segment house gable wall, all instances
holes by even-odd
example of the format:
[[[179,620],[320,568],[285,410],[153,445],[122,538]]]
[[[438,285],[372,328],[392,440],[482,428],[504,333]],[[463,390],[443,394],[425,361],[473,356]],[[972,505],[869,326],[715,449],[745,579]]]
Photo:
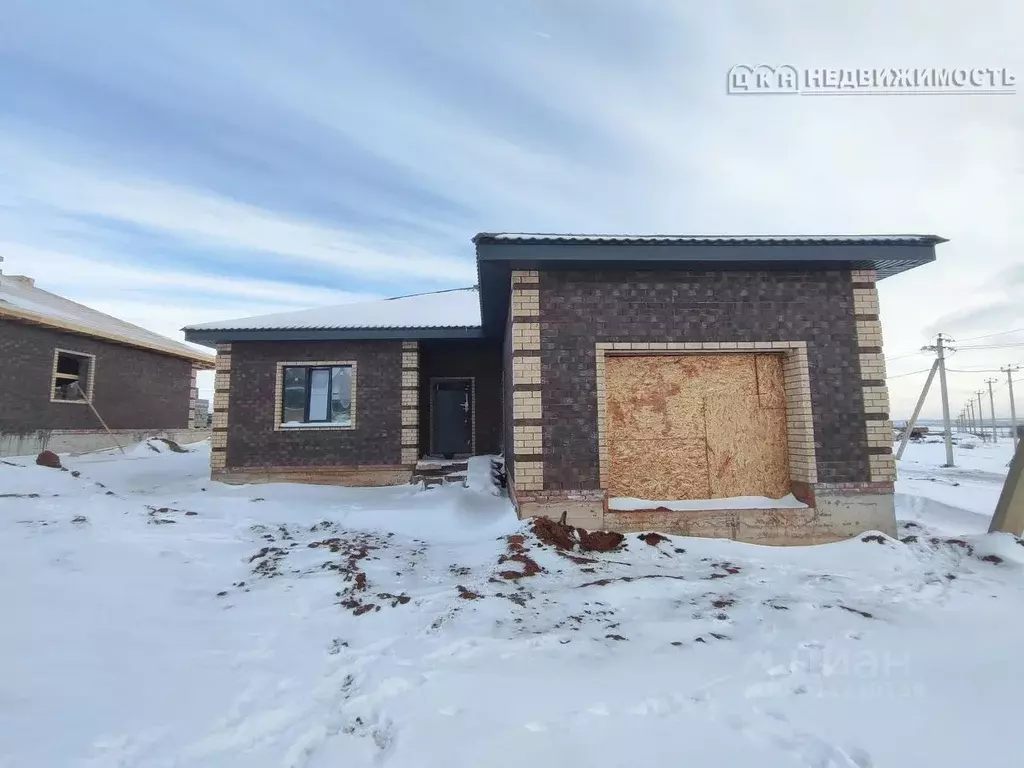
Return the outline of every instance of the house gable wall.
[[[16,321],[0,319],[0,434],[19,434],[55,430],[103,430],[102,426],[86,403],[50,402],[55,349],[61,349],[95,356],[93,403],[112,430],[184,429],[190,426],[193,373],[191,361]]]
[[[223,471],[255,469],[376,468],[399,468],[402,464],[403,426],[402,422],[403,341],[248,342],[231,344],[228,365],[227,419],[214,424],[214,447],[222,440],[226,446]],[[279,419],[279,405],[275,400],[277,363],[333,361],[355,361],[357,370],[355,428],[350,430],[297,428],[293,429],[275,429]],[[226,432],[226,438],[219,438],[218,431]]]

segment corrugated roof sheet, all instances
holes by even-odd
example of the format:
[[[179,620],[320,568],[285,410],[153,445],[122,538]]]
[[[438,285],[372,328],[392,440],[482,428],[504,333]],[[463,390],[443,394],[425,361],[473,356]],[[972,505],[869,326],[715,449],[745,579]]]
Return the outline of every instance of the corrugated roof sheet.
[[[945,242],[944,238],[933,235],[911,234],[867,235],[831,235],[825,236],[803,235],[789,236],[779,235],[664,235],[592,234],[522,233],[479,233],[473,238],[473,242],[543,242],[562,243],[581,242],[623,244],[652,243],[679,244],[735,244],[752,243],[774,245],[837,244],[901,244],[930,245]]]
[[[211,365],[214,359],[208,354],[187,345],[106,314],[37,287],[32,279],[22,276],[0,275],[0,317],[8,317],[127,345],[142,348]]]
[[[394,329],[403,328],[471,328],[480,326],[479,292],[476,287],[471,287],[391,298],[377,301],[346,304],[186,326],[185,331],[284,330]]]

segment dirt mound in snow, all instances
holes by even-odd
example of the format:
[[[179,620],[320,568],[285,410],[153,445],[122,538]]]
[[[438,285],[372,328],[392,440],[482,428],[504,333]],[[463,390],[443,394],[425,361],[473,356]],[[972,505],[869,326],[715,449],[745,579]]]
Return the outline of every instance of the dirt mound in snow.
[[[56,453],[48,450],[44,450],[37,455],[36,460],[37,465],[50,468],[61,469],[63,468],[59,457]]]
[[[581,549],[585,551],[608,552],[616,550],[621,545],[624,540],[624,536],[620,533],[608,531],[596,531],[590,532],[580,528],[576,530],[579,536]]]
[[[557,522],[549,518],[539,517],[532,520],[531,527],[534,534],[542,543],[564,550],[571,550],[575,548],[576,542],[573,527]]]
[[[605,531],[588,531],[582,528],[577,528],[546,518],[541,517],[532,519],[532,531],[540,542],[561,550],[574,550],[577,544],[582,551],[610,552],[616,549],[623,543],[624,537],[621,533]]]
[[[538,563],[526,554],[525,539],[522,535],[511,535],[506,538],[508,554],[501,555],[498,560],[499,565],[509,562],[516,562],[523,566],[523,571],[508,570],[500,571],[498,575],[503,579],[512,580],[534,576],[543,570]]]

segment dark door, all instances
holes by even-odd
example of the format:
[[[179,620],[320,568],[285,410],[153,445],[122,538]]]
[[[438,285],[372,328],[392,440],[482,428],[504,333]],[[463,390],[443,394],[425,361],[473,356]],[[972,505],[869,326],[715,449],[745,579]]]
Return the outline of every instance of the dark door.
[[[432,384],[433,395],[432,424],[433,446],[431,452],[449,457],[455,454],[469,454],[472,450],[472,414],[473,410],[471,381],[467,379],[437,381]]]

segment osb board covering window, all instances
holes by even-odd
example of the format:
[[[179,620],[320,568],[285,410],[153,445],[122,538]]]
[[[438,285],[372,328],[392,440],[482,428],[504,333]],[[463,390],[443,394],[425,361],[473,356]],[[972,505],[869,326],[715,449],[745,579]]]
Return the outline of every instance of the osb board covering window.
[[[778,354],[730,354],[607,356],[605,373],[609,470],[608,494],[658,500],[720,498],[757,495],[778,498],[790,492],[782,355]]]

